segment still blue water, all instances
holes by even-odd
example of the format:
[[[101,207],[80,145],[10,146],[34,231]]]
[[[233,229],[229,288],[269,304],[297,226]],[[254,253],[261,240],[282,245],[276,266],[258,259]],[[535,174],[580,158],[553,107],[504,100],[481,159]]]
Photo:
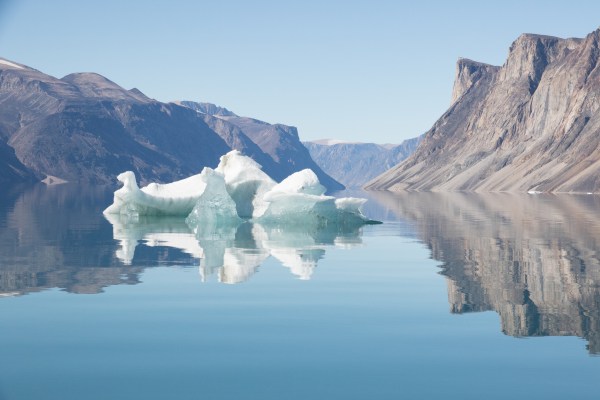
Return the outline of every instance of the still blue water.
[[[597,398],[600,367],[600,280],[598,199],[594,196],[558,196],[370,193],[365,213],[386,223],[348,232],[287,231],[246,224],[225,237],[197,238],[178,220],[107,221],[100,213],[111,201],[110,191],[67,186],[15,188],[0,198],[0,399],[418,399]]]

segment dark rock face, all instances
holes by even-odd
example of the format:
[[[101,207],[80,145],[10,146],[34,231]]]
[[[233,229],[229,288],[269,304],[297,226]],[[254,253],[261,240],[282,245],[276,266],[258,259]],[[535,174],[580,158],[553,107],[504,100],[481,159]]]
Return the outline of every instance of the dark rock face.
[[[379,190],[521,191],[564,192],[600,192],[600,101],[597,94],[600,90],[600,70],[598,62],[600,30],[590,33],[585,39],[562,39],[546,36],[527,34],[521,35],[512,45],[506,62],[501,68],[462,59],[458,61],[451,107],[426,134],[420,148],[407,160],[368,183],[365,188]]]
[[[600,221],[596,211],[600,205],[598,196],[541,194],[533,195],[510,193],[427,193],[372,191],[371,197],[415,229],[417,237],[429,247],[433,259],[441,261],[442,274],[447,277],[449,307],[452,314],[493,310],[500,315],[502,333],[513,336],[577,336],[587,339],[590,353],[600,353],[600,262],[597,255],[600,233]]]
[[[205,121],[212,128],[227,142],[229,146],[251,156],[261,164],[266,173],[274,179],[279,181],[293,173],[307,168],[313,170],[323,185],[327,188],[329,192],[344,189],[343,185],[323,171],[319,165],[314,161],[306,147],[301,142],[296,128],[280,124],[272,124],[246,117],[240,117],[228,110],[208,103],[197,103],[183,100],[180,104],[190,108],[205,116]],[[254,145],[249,144],[248,141],[252,142]]]
[[[0,186],[22,182],[34,182],[36,179],[35,175],[19,161],[15,155],[14,150],[7,143],[0,141]]]
[[[312,168],[330,192],[344,187],[326,174],[316,165],[300,142],[295,128],[238,117],[228,110],[208,103],[167,104],[150,99],[137,89],[126,90],[104,77],[94,73],[76,73],[57,79],[31,68],[0,59],[0,171],[0,183],[41,180],[50,175],[63,180],[99,184],[116,184],[115,176],[126,170],[134,171],[141,183],[174,181],[197,173],[205,166],[216,167],[219,157],[232,149],[238,149],[261,164],[267,173],[279,182],[292,173],[305,168]]]
[[[128,91],[97,74],[71,74],[62,79],[57,79],[26,67],[15,68],[0,62],[0,141],[13,148],[19,161],[40,180],[49,175],[69,181],[78,181],[98,184],[115,183],[115,176],[125,170],[133,170],[143,183],[154,181],[172,181],[197,173],[205,166],[216,166],[221,155],[230,150],[229,146],[210,128],[198,114],[184,107],[162,103],[149,99],[137,90]]]
[[[382,145],[371,143],[344,143],[324,144],[318,141],[314,142],[304,142],[305,147],[309,150],[310,154],[317,164],[328,174],[348,188],[360,188],[367,182],[401,162],[415,151],[422,137],[418,137],[404,141],[399,145]]]

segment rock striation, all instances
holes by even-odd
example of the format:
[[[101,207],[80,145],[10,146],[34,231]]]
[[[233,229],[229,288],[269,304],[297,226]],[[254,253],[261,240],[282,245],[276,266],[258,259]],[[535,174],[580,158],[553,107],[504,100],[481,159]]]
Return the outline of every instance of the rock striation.
[[[451,106],[426,134],[420,146],[414,154],[402,163],[369,182],[365,187],[372,190],[481,191],[599,192],[600,188],[600,89],[599,47],[600,29],[581,39],[571,38],[567,39],[523,33],[511,46],[504,66],[496,67],[464,59],[458,60]]]

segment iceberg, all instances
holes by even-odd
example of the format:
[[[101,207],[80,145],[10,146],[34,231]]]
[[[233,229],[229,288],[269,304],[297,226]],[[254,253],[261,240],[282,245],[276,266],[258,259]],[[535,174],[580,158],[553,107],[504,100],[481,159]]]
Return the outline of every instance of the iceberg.
[[[325,187],[321,184],[313,171],[307,169],[294,173],[279,183],[270,178],[254,160],[243,155],[238,151],[234,150],[220,157],[220,163],[214,170],[206,166],[201,173],[182,180],[167,184],[153,183],[140,189],[133,172],[125,172],[116,177],[124,185],[114,193],[113,204],[104,210],[105,215],[119,214],[132,218],[149,215],[160,216],[187,216],[186,223],[194,228],[194,232],[205,234],[216,226],[235,225],[244,220],[266,224],[279,224],[313,226],[350,226],[374,223],[362,214],[361,209],[366,200],[358,198],[337,198],[325,195]]]
[[[206,185],[202,193],[197,199],[193,208],[187,217],[186,222],[190,225],[200,226],[213,225],[218,221],[222,224],[232,223],[234,224],[242,220],[238,214],[236,203],[229,194],[227,190],[225,178],[223,174],[210,168],[204,168],[200,176],[202,182]]]
[[[264,194],[263,199],[268,205],[266,209],[257,220],[264,223],[315,224],[319,225],[324,224],[356,223],[360,224],[370,222],[359,210],[367,199],[349,198],[337,198],[324,195],[325,189],[320,183],[315,173],[311,170],[305,169],[291,175]]]
[[[233,150],[220,158],[220,162],[216,170],[224,175],[227,191],[235,203],[238,215],[243,218],[253,218],[261,216],[265,212],[267,205],[263,197],[266,192],[276,185],[276,182],[265,173],[260,165],[250,158],[242,155],[239,151]]]
[[[122,172],[117,177],[118,181],[122,182],[123,186],[114,193],[113,204],[104,210],[104,215],[117,214],[133,217],[144,215],[156,215],[187,216],[193,209],[206,187],[205,176],[198,174],[179,181],[167,184],[152,183],[143,188],[139,188],[133,171]]]

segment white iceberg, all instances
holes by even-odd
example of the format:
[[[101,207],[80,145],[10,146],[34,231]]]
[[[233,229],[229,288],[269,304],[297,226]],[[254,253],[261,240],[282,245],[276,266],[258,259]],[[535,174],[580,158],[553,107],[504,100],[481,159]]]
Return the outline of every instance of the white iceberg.
[[[320,224],[337,223],[364,223],[369,221],[360,210],[366,199],[350,198],[343,198],[337,199],[332,196],[324,196],[325,190],[312,170],[306,169],[291,175],[264,194],[263,199],[268,205],[267,209],[257,220],[266,223],[299,223],[303,224],[312,223]]]
[[[187,216],[187,222],[196,231],[209,229],[217,222],[222,226],[227,220],[234,224],[242,219],[258,221],[264,224],[295,224],[324,226],[329,225],[359,225],[372,222],[362,214],[361,209],[366,200],[357,198],[337,198],[325,195],[325,187],[321,184],[313,171],[307,169],[294,173],[278,184],[262,171],[261,166],[253,160],[234,150],[222,156],[217,169],[205,168],[200,174],[169,184],[152,184],[140,189],[137,184],[134,174],[130,171],[120,174],[117,179],[123,183],[123,187],[114,192],[114,203],[103,212],[107,214],[118,214],[133,217],[144,215],[162,215]]]
[[[220,158],[220,162],[216,170],[224,175],[227,191],[235,203],[238,215],[243,218],[255,218],[261,216],[268,206],[263,199],[264,194],[277,184],[264,172],[263,172],[260,165],[250,158],[242,155],[239,151],[233,150]]]
[[[193,208],[187,217],[186,222],[190,225],[198,226],[205,225],[213,225],[218,221],[222,224],[229,222],[234,223],[241,221],[236,208],[236,204],[228,192],[226,186],[225,178],[223,174],[210,168],[204,168],[200,176],[202,182],[206,185],[202,193],[197,199]]]
[[[167,184],[152,183],[143,188],[139,188],[133,172],[127,171],[117,176],[118,180],[123,183],[123,187],[116,191],[115,190],[113,204],[104,210],[104,214],[119,214],[133,217],[143,215],[162,215],[187,216],[193,209],[206,187],[205,177],[199,174],[190,177],[182,180]]]

